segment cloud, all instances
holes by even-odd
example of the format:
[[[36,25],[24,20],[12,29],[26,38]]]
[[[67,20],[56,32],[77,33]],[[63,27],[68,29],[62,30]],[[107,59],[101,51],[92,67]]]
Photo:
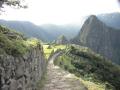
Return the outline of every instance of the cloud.
[[[6,15],[4,15],[0,16],[0,18],[15,20],[26,20],[31,21],[37,24],[51,23],[54,24],[61,24],[74,23],[78,23],[80,22],[80,18],[87,15],[94,14],[106,13],[119,11],[119,7],[117,3],[117,0],[27,0],[28,2],[29,8],[25,10],[21,9],[22,10],[15,10],[8,8],[6,9],[7,11]]]

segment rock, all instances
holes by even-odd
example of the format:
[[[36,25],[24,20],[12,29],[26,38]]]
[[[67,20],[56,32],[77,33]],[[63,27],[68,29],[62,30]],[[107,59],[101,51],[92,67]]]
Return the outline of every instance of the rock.
[[[9,90],[9,85],[5,85],[0,89],[5,90]]]
[[[17,81],[13,79],[12,80],[11,78],[10,83],[9,89],[12,90],[17,90],[17,85],[18,87]]]
[[[120,64],[120,40],[119,38],[120,34],[120,30],[119,30],[109,27],[97,18],[96,16],[92,15],[85,21],[85,22],[82,27],[78,35],[79,36],[76,36],[73,40],[72,39],[73,43],[89,47],[90,48],[97,53],[101,54],[103,56],[108,59],[117,64]]]
[[[25,55],[20,57],[15,57],[10,55],[4,54],[5,55],[0,55],[0,90],[35,90],[37,89],[36,85],[38,81],[40,81],[41,78],[44,72],[46,67],[46,63],[44,59],[43,50],[41,48],[37,47],[33,48]]]

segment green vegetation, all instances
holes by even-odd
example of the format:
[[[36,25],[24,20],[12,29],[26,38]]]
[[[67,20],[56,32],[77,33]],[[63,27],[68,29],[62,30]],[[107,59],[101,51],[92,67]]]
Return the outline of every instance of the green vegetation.
[[[41,43],[36,39],[32,38],[34,39],[29,39],[23,38],[25,37],[21,34],[12,30],[10,30],[4,27],[0,26],[0,55],[2,53],[6,53],[10,55],[16,56],[25,54],[30,48],[30,47],[34,47],[38,45],[39,44]]]
[[[45,57],[48,59],[51,53],[54,52],[59,49],[65,49],[67,47],[64,45],[52,45],[44,44],[43,46],[44,54],[45,52]]]
[[[86,47],[72,46],[69,47],[65,50],[63,55],[58,58],[58,59],[53,62],[57,65],[58,65],[64,69],[69,71],[69,72],[73,73],[77,76],[82,78],[87,81],[94,82],[97,84],[102,85],[100,86],[106,89],[104,90],[119,90],[120,88],[120,67],[103,58],[103,57],[98,54],[94,53],[93,51]],[[96,89],[99,90],[103,90],[101,89]],[[93,90],[95,89],[91,89],[89,90]],[[87,83],[88,85],[88,82]]]
[[[41,78],[42,79],[37,82],[37,87],[38,89],[36,90],[43,90],[44,86],[46,82],[46,77],[47,79],[46,74],[48,72],[44,72]]]
[[[24,41],[25,46],[30,47],[35,47],[39,45],[40,45],[40,41],[38,39],[34,38],[30,38]]]

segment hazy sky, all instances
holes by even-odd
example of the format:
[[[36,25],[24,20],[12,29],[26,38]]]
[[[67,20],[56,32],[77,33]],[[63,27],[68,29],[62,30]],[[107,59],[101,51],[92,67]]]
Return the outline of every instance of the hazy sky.
[[[29,8],[24,10],[24,9],[17,10],[11,9],[7,7],[5,9],[6,11],[7,12],[2,15],[0,15],[0,19],[14,20],[18,20],[29,21],[34,22],[34,23],[39,25],[42,24],[50,23],[53,24],[62,24],[75,23],[79,23],[81,18],[81,17],[86,16],[92,14],[99,14],[104,13],[119,12],[120,10],[120,8],[118,4],[117,0],[27,0]]]

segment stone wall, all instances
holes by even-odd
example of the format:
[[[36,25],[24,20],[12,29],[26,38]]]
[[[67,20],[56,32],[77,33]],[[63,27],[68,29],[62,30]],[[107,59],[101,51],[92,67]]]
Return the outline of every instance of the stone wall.
[[[37,82],[40,81],[41,77],[44,72],[46,67],[46,63],[44,59],[44,55],[43,50],[41,46],[36,46],[38,47],[32,48],[29,52],[28,51],[25,55],[17,57],[14,57],[10,55],[4,54],[5,55],[0,55],[0,90],[37,90]]]

